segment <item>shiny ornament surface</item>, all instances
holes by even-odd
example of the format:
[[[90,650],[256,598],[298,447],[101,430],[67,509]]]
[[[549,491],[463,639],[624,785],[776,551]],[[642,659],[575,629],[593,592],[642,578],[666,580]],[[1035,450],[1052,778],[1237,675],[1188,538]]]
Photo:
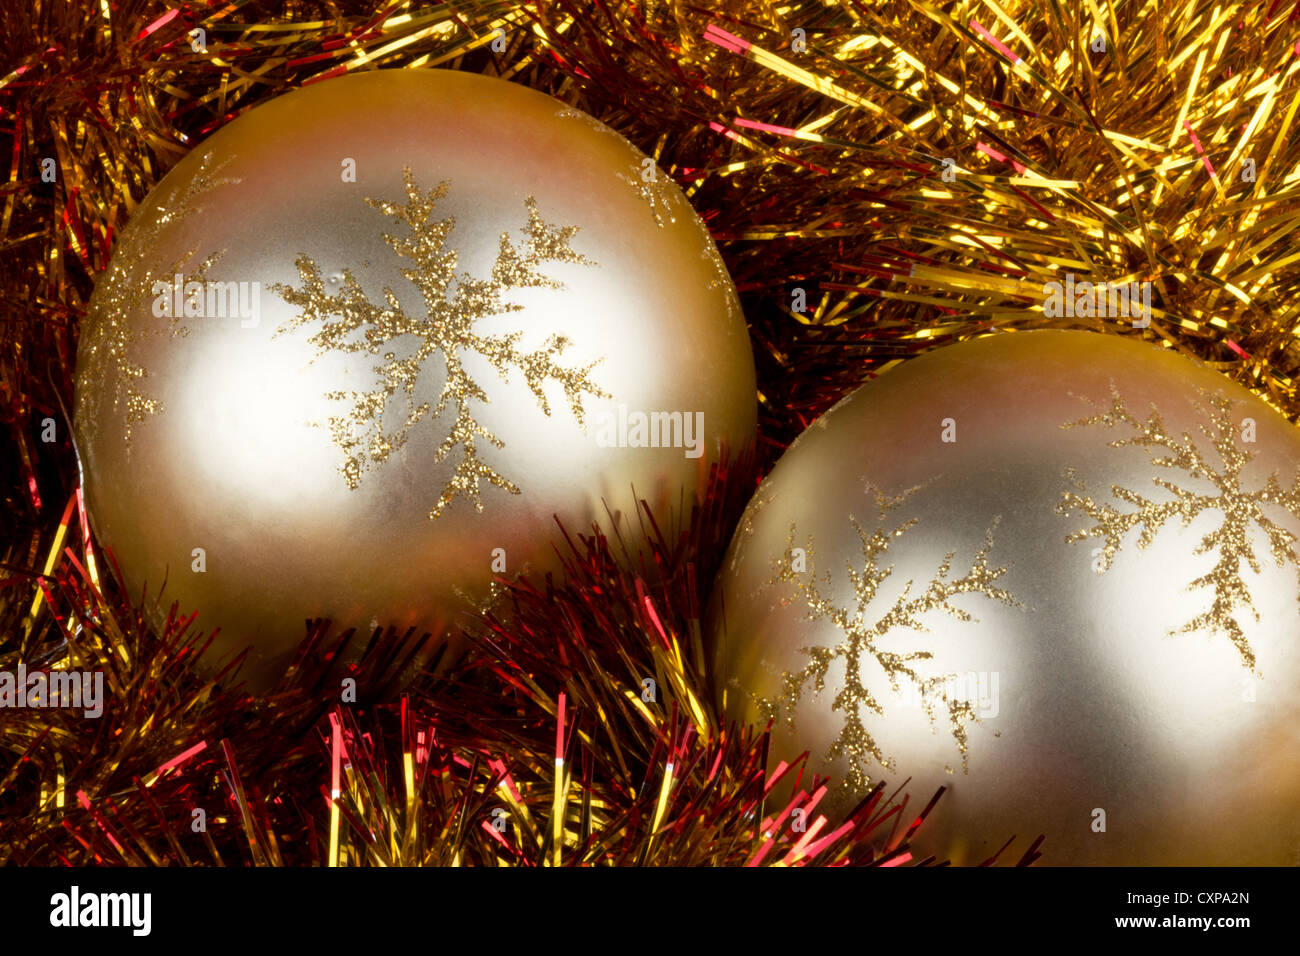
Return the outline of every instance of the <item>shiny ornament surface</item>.
[[[669,178],[618,134],[554,99],[505,81],[441,70],[401,70],[334,78],[275,99],[230,122],[175,167],[137,210],[94,294],[80,345],[75,423],[93,529],[115,555],[133,592],[148,591],[199,615],[199,627],[222,629],[214,655],[251,644],[255,652],[244,675],[263,686],[282,669],[312,616],[330,617],[339,625],[441,628],[488,591],[492,576],[551,566],[556,514],[572,532],[634,510],[634,490],[661,514],[692,500],[724,445],[734,451],[751,439],[756,417],[753,360],[735,293],[708,232]]]
[[[737,529],[710,609],[718,688],[730,718],[775,719],[772,762],[810,752],[810,769],[845,781],[829,804],[839,814],[876,781],[906,785],[917,811],[941,785],[950,788],[917,837],[916,850],[970,864],[990,857],[1014,834],[1012,861],[1042,832],[1046,864],[1296,864],[1300,850],[1300,432],[1251,394],[1205,367],[1140,341],[1087,332],[1040,331],[983,338],[930,352],[869,382],[820,418],[792,445],[757,491]]]

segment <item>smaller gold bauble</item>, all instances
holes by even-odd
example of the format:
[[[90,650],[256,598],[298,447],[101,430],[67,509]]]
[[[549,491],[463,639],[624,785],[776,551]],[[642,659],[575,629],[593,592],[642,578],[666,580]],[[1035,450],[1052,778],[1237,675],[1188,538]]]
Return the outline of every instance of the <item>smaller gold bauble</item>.
[[[916,852],[967,863],[987,859],[1014,835],[1021,853],[1041,833],[1045,863],[1153,865],[1295,864],[1300,844],[1300,431],[1239,385],[1172,352],[1110,334],[1045,331],[987,337],[927,353],[866,384],[818,420],[792,445],[757,491],[731,544],[713,599],[711,624],[719,692],[730,718],[773,722],[772,760],[811,755],[811,768],[841,782],[829,805],[842,813],[875,783],[902,784],[922,804],[942,786],[948,790],[916,838]]]

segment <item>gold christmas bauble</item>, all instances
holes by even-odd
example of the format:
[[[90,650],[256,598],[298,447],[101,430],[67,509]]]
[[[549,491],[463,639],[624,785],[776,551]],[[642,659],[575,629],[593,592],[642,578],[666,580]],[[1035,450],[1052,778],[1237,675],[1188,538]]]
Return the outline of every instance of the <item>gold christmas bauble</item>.
[[[1014,855],[1042,833],[1047,863],[1159,865],[1295,864],[1300,844],[1300,432],[1253,395],[1209,369],[1140,341],[1089,332],[1039,331],[993,336],[939,349],[889,371],[840,402],[798,438],[758,489],[734,537],[713,598],[710,620],[719,693],[731,718],[773,723],[772,761],[810,754],[810,769],[839,781],[830,810],[842,814],[876,782],[905,786],[918,810],[942,785],[947,791],[915,839],[916,852],[969,863],[987,859],[1015,835]]]
[[[312,617],[330,617],[339,627],[392,625],[442,631],[500,575],[552,567],[558,518],[570,532],[634,515],[638,498],[658,511],[687,507],[704,486],[711,461],[750,442],[756,423],[754,367],[745,325],[727,272],[707,231],[676,186],[627,141],[594,119],[544,95],[504,81],[443,70],[401,70],[329,79],[261,105],[223,127],[174,168],[137,210],[93,296],[79,352],[75,422],[93,530],[116,557],[129,587],[196,611],[199,627],[222,629],[214,654],[252,645],[246,678],[263,687],[282,670]]]

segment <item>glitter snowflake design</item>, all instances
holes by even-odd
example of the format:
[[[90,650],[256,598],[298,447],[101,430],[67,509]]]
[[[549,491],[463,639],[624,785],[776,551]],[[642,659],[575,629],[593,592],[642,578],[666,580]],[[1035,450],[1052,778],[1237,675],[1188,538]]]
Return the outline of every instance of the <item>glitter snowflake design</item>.
[[[672,191],[665,176],[655,167],[647,180],[645,167],[633,165],[627,174],[619,174],[618,178],[632,188],[649,209],[656,226],[662,229],[671,223],[676,223],[676,217],[673,212]]]
[[[787,585],[795,591],[794,599],[806,605],[808,621],[830,620],[845,637],[834,646],[806,646],[799,649],[810,659],[801,670],[783,672],[777,697],[755,699],[761,713],[767,720],[782,717],[793,730],[797,706],[810,685],[815,695],[824,691],[831,664],[842,660],[846,677],[832,699],[831,710],[843,715],[843,726],[825,756],[828,762],[845,756],[849,766],[843,785],[860,794],[871,785],[867,769],[874,762],[889,771],[894,765],[867,726],[867,714],[884,715],[883,703],[866,687],[863,673],[873,665],[882,670],[895,694],[904,680],[912,686],[932,724],[941,708],[966,768],[967,723],[977,719],[971,702],[952,699],[944,689],[956,675],[920,676],[915,665],[933,658],[932,651],[893,652],[880,646],[885,636],[898,627],[929,634],[924,618],[929,612],[940,611],[963,623],[976,619],[950,602],[960,594],[977,594],[1015,608],[1022,605],[997,583],[1007,568],[990,568],[987,557],[992,548],[996,519],[964,575],[949,578],[955,552],[949,552],[922,593],[912,596],[913,581],[908,581],[889,608],[872,614],[879,588],[892,576],[893,566],[882,563],[892,542],[919,523],[914,517],[888,531],[884,526],[887,516],[919,489],[914,487],[893,498],[870,486],[881,524],[868,533],[856,519],[849,518],[861,542],[862,568],[846,561],[846,573],[855,594],[851,606],[841,607],[825,593],[833,584],[829,572],[819,579],[812,568],[812,540],[807,541],[808,571],[802,574],[794,569],[793,552],[796,531],[792,524],[784,557],[775,562],[767,587]]]
[[[656,225],[661,229],[677,221],[673,209],[674,191],[669,178],[650,158],[636,150],[641,160],[630,165],[627,172],[618,174],[618,179],[628,185],[647,206]],[[600,121],[581,111],[573,108],[563,108],[555,114],[557,118],[577,120],[596,132],[616,138],[622,144],[635,150],[631,143],[619,133]]]
[[[218,176],[225,163],[214,165],[205,153],[194,176],[182,186],[175,187],[155,205],[158,211],[150,219],[132,223],[128,237],[115,249],[104,276],[100,279],[94,304],[94,321],[87,323],[77,352],[80,365],[75,417],[87,435],[99,428],[106,405],[114,415],[123,415],[123,443],[130,448],[135,427],[164,409],[161,400],[148,394],[143,384],[150,372],[133,357],[134,346],[154,336],[186,337],[190,330],[181,323],[181,316],[165,316],[151,326],[140,324],[141,315],[151,314],[156,280],[171,284],[179,273],[184,283],[203,282],[222,254],[219,250],[195,264],[196,248],[181,253],[161,272],[146,267],[160,250],[162,233],[203,209],[202,198],[220,186],[238,183],[238,179]]]
[[[732,550],[729,566],[732,573],[737,573],[742,565],[748,544],[756,529],[755,522],[761,511],[775,500],[775,492],[765,496],[757,491],[747,504],[742,514],[733,537],[734,544]]]
[[[538,271],[543,262],[595,265],[569,247],[578,226],[550,226],[540,216],[533,196],[525,200],[528,219],[522,244],[516,247],[507,232],[501,235],[498,254],[488,280],[456,273],[458,253],[446,245],[455,224],[453,217],[429,221],[435,206],[451,185],[445,181],[425,193],[417,186],[409,168],[404,170],[407,203],[367,199],[367,203],[407,227],[409,237],[383,235],[394,254],[410,263],[401,273],[422,293],[425,315],[405,313],[392,289],[386,289],[382,305],[370,302],[352,272],[343,269],[338,294],[328,293],[320,268],[310,256],[297,257],[300,287],[275,286],[279,295],[302,312],[276,331],[277,335],[310,324],[318,326],[309,341],[322,353],[335,352],[380,355],[381,363],[373,367],[379,382],[371,391],[329,391],[327,399],[349,404],[346,413],[329,417],[330,436],[347,457],[340,469],[350,489],[358,487],[364,472],[386,461],[405,444],[412,429],[426,419],[438,419],[454,405],[454,420],[434,459],[440,462],[455,452],[460,459],[428,516],[434,520],[454,499],[465,498],[482,512],[481,481],[518,495],[520,488],[479,457],[480,438],[500,450],[505,444],[474,418],[474,404],[489,402],[488,392],[465,371],[463,353],[475,353],[485,358],[506,382],[511,368],[518,369],[545,415],[551,412],[544,388],[548,382],[559,382],[580,428],[585,426],[582,393],[608,398],[589,376],[597,361],[575,369],[561,365],[558,359],[571,342],[561,335],[549,335],[539,349],[528,351],[521,347],[522,331],[486,335],[475,328],[481,319],[521,310],[521,306],[506,299],[508,290],[529,288],[564,289],[564,285]],[[435,404],[415,402],[416,385],[436,355],[446,378]],[[406,403],[397,428],[386,431],[389,402],[400,394]],[[399,352],[397,342],[409,343],[409,349]]]
[[[1140,447],[1158,469],[1182,473],[1209,486],[1210,491],[1193,491],[1157,474],[1151,482],[1169,494],[1168,500],[1156,501],[1116,484],[1111,487],[1112,496],[1136,509],[1128,512],[1094,501],[1071,469],[1066,472],[1078,491],[1065,491],[1055,510],[1064,517],[1079,512],[1095,523],[1066,537],[1070,544],[1094,538],[1103,542],[1097,572],[1108,571],[1128,532],[1139,528],[1138,548],[1147,548],[1168,521],[1177,517],[1185,527],[1203,513],[1220,513],[1219,527],[1205,534],[1193,553],[1216,553],[1218,559],[1212,570],[1191,582],[1186,589],[1210,588],[1214,594],[1210,608],[1169,633],[1187,633],[1205,630],[1226,635],[1236,647],[1245,665],[1254,671],[1256,659],[1239,620],[1242,609],[1259,618],[1241,571],[1243,561],[1257,575],[1261,568],[1251,542],[1253,527],[1263,532],[1278,567],[1289,563],[1300,569],[1300,559],[1295,550],[1296,535],[1276,523],[1263,509],[1270,504],[1300,519],[1300,469],[1288,490],[1282,487],[1275,472],[1256,490],[1243,489],[1240,478],[1243,469],[1256,455],[1237,446],[1230,401],[1219,394],[1200,407],[1208,421],[1199,428],[1212,445],[1219,465],[1211,464],[1190,435],[1172,436],[1153,403],[1144,423],[1129,412],[1119,392],[1112,385],[1110,410],[1061,426],[1065,428],[1100,425],[1109,428],[1127,428],[1130,434],[1108,442],[1111,448]]]

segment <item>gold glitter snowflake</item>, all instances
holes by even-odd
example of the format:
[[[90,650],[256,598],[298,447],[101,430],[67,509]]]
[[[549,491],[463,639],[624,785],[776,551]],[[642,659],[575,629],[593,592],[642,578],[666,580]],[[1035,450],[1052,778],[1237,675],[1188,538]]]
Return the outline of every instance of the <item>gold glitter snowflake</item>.
[[[634,164],[628,174],[619,174],[618,178],[632,188],[649,209],[656,226],[663,229],[668,224],[677,222],[673,209],[673,192],[666,177],[655,167],[638,166]],[[646,178],[647,170],[651,174]]]
[[[755,520],[761,511],[775,499],[775,493],[765,495],[755,493],[747,504],[742,514],[733,537],[732,553],[729,565],[732,572],[737,573],[742,564],[749,540],[755,533]]]
[[[439,462],[459,449],[460,459],[428,516],[433,520],[456,498],[469,499],[481,513],[480,481],[484,480],[515,495],[520,489],[479,457],[479,438],[500,449],[504,443],[475,419],[472,403],[490,401],[486,392],[465,370],[461,353],[476,353],[487,359],[505,382],[511,367],[518,369],[545,415],[551,412],[544,390],[547,381],[560,382],[579,427],[585,426],[581,393],[607,397],[589,378],[596,361],[579,368],[562,367],[556,360],[571,342],[561,335],[549,335],[539,349],[528,352],[519,346],[524,333],[482,334],[475,327],[480,320],[522,309],[505,298],[507,290],[530,288],[563,289],[563,284],[542,274],[538,268],[544,261],[595,265],[569,247],[578,226],[553,227],[542,220],[533,197],[525,199],[528,217],[523,244],[517,248],[505,232],[489,279],[455,274],[459,253],[446,247],[455,219],[429,220],[435,205],[447,194],[448,181],[421,192],[408,168],[404,170],[406,204],[370,199],[366,202],[407,227],[409,238],[385,234],[384,240],[397,256],[411,263],[401,273],[421,292],[426,314],[408,315],[391,289],[385,289],[383,305],[370,302],[352,272],[343,269],[338,294],[328,293],[318,264],[305,254],[297,258],[301,287],[274,286],[279,295],[302,312],[277,331],[277,335],[313,322],[320,326],[309,340],[323,354],[331,351],[380,355],[381,363],[373,367],[379,383],[369,391],[334,391],[325,394],[328,399],[351,404],[348,412],[329,418],[331,437],[347,456],[341,470],[350,489],[358,487],[363,472],[384,462],[406,443],[411,429],[425,419],[438,419],[451,404],[455,406],[454,420],[434,459]],[[416,387],[428,361],[437,355],[446,377],[435,404],[416,402]],[[401,392],[406,406],[396,430],[385,430],[389,401]],[[397,342],[410,342],[410,349],[399,353]]]
[[[627,173],[618,173],[618,179],[630,186],[648,207],[656,225],[661,228],[677,221],[673,211],[674,191],[671,187],[671,181],[650,158],[636,150],[641,160],[630,165]],[[596,132],[616,138],[621,143],[635,150],[631,143],[616,131],[588,114],[573,108],[563,108],[556,113],[557,118],[577,120]]]
[[[1199,429],[1212,444],[1219,465],[1212,464],[1187,432],[1180,438],[1171,435],[1153,403],[1145,423],[1132,416],[1114,385],[1110,410],[1061,426],[1065,428],[1084,426],[1127,427],[1132,433],[1108,442],[1111,448],[1135,447],[1143,449],[1154,466],[1207,483],[1210,491],[1189,490],[1157,474],[1151,482],[1169,495],[1168,500],[1156,501],[1116,484],[1111,486],[1111,495],[1137,509],[1125,512],[1092,499],[1070,469],[1066,474],[1080,490],[1065,492],[1056,509],[1063,517],[1079,512],[1096,522],[1093,526],[1068,535],[1069,543],[1095,538],[1103,542],[1098,572],[1108,571],[1128,532],[1140,527],[1138,548],[1147,548],[1168,520],[1178,517],[1185,528],[1202,513],[1221,513],[1219,527],[1205,534],[1193,553],[1217,552],[1218,559],[1213,569],[1190,583],[1187,589],[1212,588],[1214,597],[1210,608],[1169,633],[1186,633],[1203,630],[1227,635],[1250,670],[1255,668],[1256,658],[1237,617],[1243,608],[1259,619],[1242,573],[1243,560],[1257,575],[1261,569],[1251,542],[1252,529],[1257,526],[1266,537],[1277,565],[1294,564],[1300,571],[1300,560],[1294,548],[1297,536],[1277,524],[1263,509],[1270,504],[1300,518],[1300,470],[1288,490],[1282,487],[1275,472],[1254,491],[1241,487],[1241,470],[1256,456],[1237,446],[1230,400],[1216,394],[1202,410],[1209,422]]]
[[[731,275],[712,235],[702,219],[693,216],[697,232],[700,237],[700,258],[707,263],[712,275],[707,284],[708,290],[722,293],[725,299],[728,315],[731,320],[744,321],[744,316],[740,309]]]
[[[761,698],[756,701],[763,716],[771,720],[782,716],[793,730],[796,709],[810,683],[816,695],[824,691],[831,664],[842,660],[845,671],[843,683],[832,700],[831,709],[843,715],[843,726],[826,755],[828,761],[844,756],[850,765],[843,784],[859,794],[871,784],[866,769],[872,761],[889,770],[894,765],[867,727],[866,714],[884,715],[884,706],[865,684],[865,670],[873,664],[883,672],[895,694],[904,680],[914,688],[928,717],[933,723],[942,704],[949,729],[966,765],[967,740],[966,723],[976,719],[972,703],[950,697],[945,688],[956,675],[920,676],[915,665],[934,656],[930,651],[897,652],[884,649],[880,642],[897,627],[928,633],[923,617],[938,610],[964,623],[975,619],[950,601],[960,594],[978,594],[1016,608],[1020,603],[997,583],[1007,568],[990,568],[988,562],[996,519],[966,573],[956,579],[949,579],[954,552],[949,552],[922,593],[913,596],[911,580],[883,613],[871,613],[879,588],[892,576],[893,566],[881,563],[891,544],[918,523],[913,518],[888,531],[883,525],[887,516],[919,489],[912,488],[893,498],[868,486],[879,512],[880,526],[868,533],[855,518],[849,518],[861,542],[862,568],[846,561],[847,574],[855,595],[851,606],[841,607],[822,591],[833,585],[829,572],[818,579],[812,567],[812,540],[806,542],[807,573],[796,572],[793,551],[796,528],[790,527],[785,556],[774,563],[774,574],[766,586],[789,585],[807,608],[807,620],[830,620],[845,637],[832,647],[806,646],[799,649],[810,659],[801,670],[782,673],[780,693],[774,698]]]
[[[626,142],[625,138],[615,130],[584,111],[571,107],[563,107],[554,114],[558,118],[575,120],[587,126],[592,130],[599,133],[615,137],[622,142]]]
[[[204,154],[195,175],[181,187],[174,187],[157,205],[153,218],[136,221],[114,252],[96,290],[93,321],[87,323],[78,350],[80,386],[77,391],[75,418],[88,435],[100,426],[105,405],[111,405],[112,415],[123,414],[123,442],[130,448],[135,426],[164,409],[162,401],[145,393],[143,386],[149,370],[133,358],[134,346],[152,336],[184,337],[190,334],[178,315],[160,317],[155,324],[142,324],[141,317],[152,310],[154,282],[161,281],[171,285],[179,273],[183,283],[202,282],[222,254],[218,250],[187,272],[198,250],[192,248],[178,255],[164,271],[153,271],[147,265],[160,253],[162,232],[202,210],[201,199],[217,187],[240,181],[217,176],[224,163],[210,167],[211,156]]]

